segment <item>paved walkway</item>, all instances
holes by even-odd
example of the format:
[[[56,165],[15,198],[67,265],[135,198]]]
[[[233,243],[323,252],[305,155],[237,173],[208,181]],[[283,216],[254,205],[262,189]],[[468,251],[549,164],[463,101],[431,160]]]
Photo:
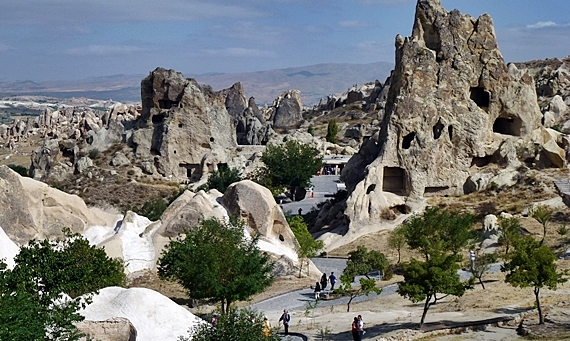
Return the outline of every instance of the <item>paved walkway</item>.
[[[291,312],[296,311],[304,311],[310,302],[312,305],[315,301],[313,289],[309,288],[305,288],[281,294],[256,303],[251,306],[267,314],[279,314],[283,309],[287,309]],[[314,258],[312,260],[319,269],[328,274],[333,270],[338,278],[346,266],[346,260],[334,258]],[[351,303],[355,303],[373,299],[397,293],[398,284],[392,284],[384,287],[379,295],[372,293],[368,296],[364,295],[355,297]],[[351,298],[344,296],[336,299],[320,300],[317,306],[322,307],[337,305],[346,305]],[[471,277],[471,273],[460,269],[459,273],[462,281]],[[498,263],[491,266],[488,272],[491,273],[500,271],[500,264]],[[359,277],[357,277],[354,284],[359,283]],[[337,287],[341,283],[337,281]]]

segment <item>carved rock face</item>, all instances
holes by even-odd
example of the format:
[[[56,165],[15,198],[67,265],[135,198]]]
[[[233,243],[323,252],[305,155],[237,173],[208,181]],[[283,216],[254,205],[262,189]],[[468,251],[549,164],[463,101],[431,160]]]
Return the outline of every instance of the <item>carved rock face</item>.
[[[195,80],[184,78],[182,74],[174,71],[157,68],[141,82],[142,113],[136,125],[140,128],[134,132],[133,137],[137,156],[143,158],[155,157],[157,171],[164,176],[171,176],[176,179],[188,178],[194,181],[198,180],[204,171],[202,161],[205,156],[215,150],[224,150],[236,146],[235,130],[227,128],[232,126],[232,120],[226,109],[224,96],[215,92],[209,87],[199,85]]]
[[[463,194],[463,186],[470,173],[471,166],[490,162],[504,140],[524,138],[540,126],[541,115],[537,102],[533,81],[529,75],[518,71],[515,66],[508,69],[497,46],[491,17],[485,13],[477,19],[454,10],[449,13],[442,8],[439,0],[418,0],[412,37],[396,37],[396,65],[392,75],[385,116],[381,124],[381,132],[373,146],[364,146],[355,162],[359,162],[359,167],[348,165],[343,175],[351,194],[347,202],[347,215],[351,221],[369,222],[379,218],[381,210],[392,201],[387,194],[419,198],[433,192],[456,194]]]

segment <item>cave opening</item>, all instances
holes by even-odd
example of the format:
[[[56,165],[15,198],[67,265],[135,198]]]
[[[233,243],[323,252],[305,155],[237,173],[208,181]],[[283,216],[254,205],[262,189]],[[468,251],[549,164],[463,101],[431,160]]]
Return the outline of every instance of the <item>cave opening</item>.
[[[411,133],[410,133],[405,136],[404,137],[402,143],[402,148],[405,149],[409,149],[411,146],[411,144],[414,139],[417,133],[413,132]]]
[[[495,121],[493,125],[493,132],[506,135],[521,136],[522,124],[522,120],[517,117],[498,117]]]
[[[437,120],[439,121],[433,126],[433,132],[434,138],[435,140],[439,139],[443,130],[445,126],[441,123],[441,120]]]
[[[474,101],[480,108],[488,108],[490,103],[490,95],[488,91],[487,91],[482,87],[471,87],[470,90],[470,99]]]
[[[403,194],[405,191],[405,169],[398,167],[384,167],[383,176],[383,183],[382,190],[385,192],[389,192],[397,194]]]

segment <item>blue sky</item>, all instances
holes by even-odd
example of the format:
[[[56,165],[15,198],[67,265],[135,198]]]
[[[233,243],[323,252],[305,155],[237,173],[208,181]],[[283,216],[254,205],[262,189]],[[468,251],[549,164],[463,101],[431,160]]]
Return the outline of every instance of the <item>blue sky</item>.
[[[325,63],[369,63],[379,61],[394,62],[394,39],[396,34],[411,35],[416,0],[143,0],[0,0],[0,80],[47,80],[76,79],[117,74],[146,74],[159,65],[189,74],[248,72]],[[475,17],[487,11],[493,18],[500,48],[507,62],[568,56],[570,52],[570,2],[565,0],[440,0],[447,11],[456,8]]]

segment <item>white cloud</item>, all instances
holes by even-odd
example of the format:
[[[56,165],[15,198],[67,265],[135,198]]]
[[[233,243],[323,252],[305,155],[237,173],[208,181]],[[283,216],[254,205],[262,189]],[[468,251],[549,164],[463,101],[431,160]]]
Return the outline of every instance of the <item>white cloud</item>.
[[[2,43],[0,43],[0,52],[4,52],[12,50],[17,50],[13,47]]]
[[[369,25],[365,22],[363,22],[359,20],[350,20],[348,21],[340,21],[339,24],[342,27],[347,28],[364,27],[368,27]]]
[[[234,48],[215,49],[211,49],[203,50],[203,52],[211,56],[232,57],[244,57],[259,58],[272,57],[274,54],[271,52],[257,49],[239,48],[234,47]]]
[[[570,23],[566,24],[558,24],[553,21],[540,21],[534,24],[526,25],[526,28],[531,29],[551,28],[556,27],[570,27]]]
[[[79,56],[96,55],[102,56],[105,55],[122,54],[126,54],[145,51],[144,49],[136,46],[108,45],[89,45],[89,46],[73,48],[66,50],[65,53],[69,55]]]

